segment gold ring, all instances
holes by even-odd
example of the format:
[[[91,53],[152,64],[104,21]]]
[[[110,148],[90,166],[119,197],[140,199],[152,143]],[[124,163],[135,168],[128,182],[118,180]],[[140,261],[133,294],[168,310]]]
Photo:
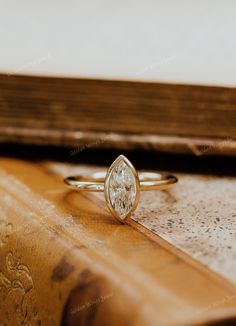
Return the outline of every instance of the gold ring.
[[[107,172],[98,172],[94,173],[90,176],[85,176],[81,175],[73,176],[64,179],[65,183],[79,191],[104,192],[106,202],[111,212],[120,222],[124,223],[127,217],[136,209],[139,199],[140,191],[161,190],[165,189],[178,181],[178,180],[175,176],[166,174],[161,174],[154,172],[144,172],[138,173],[132,164],[124,155],[120,155],[111,165]]]

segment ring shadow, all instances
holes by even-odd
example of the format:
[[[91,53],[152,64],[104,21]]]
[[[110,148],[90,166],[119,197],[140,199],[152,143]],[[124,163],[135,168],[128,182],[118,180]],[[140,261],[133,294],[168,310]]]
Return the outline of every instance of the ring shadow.
[[[113,225],[121,225],[112,215],[108,210],[104,201],[97,195],[88,192],[83,194],[75,190],[69,190],[64,194],[63,199],[64,202],[69,209],[75,221],[79,221],[86,224],[91,223],[103,223]]]

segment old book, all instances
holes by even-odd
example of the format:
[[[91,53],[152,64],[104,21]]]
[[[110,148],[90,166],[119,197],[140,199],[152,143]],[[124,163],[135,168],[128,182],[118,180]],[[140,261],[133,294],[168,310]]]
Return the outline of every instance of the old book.
[[[76,165],[54,161],[37,160],[33,161],[25,158],[10,158],[6,156],[0,159],[0,321],[1,325],[140,325],[209,325],[222,322],[235,323],[236,317],[235,212],[235,197],[236,182],[234,177],[224,177],[184,173],[178,173],[180,183],[168,191],[143,194],[138,208],[128,225],[119,225],[110,215],[105,206],[102,194],[79,193],[67,189],[62,182],[63,177],[75,173],[86,173],[100,169],[102,167],[81,164]]]
[[[119,7],[114,3],[101,2],[99,6],[77,2],[66,8],[58,6],[56,12],[51,4],[47,4],[47,10],[40,6],[15,4],[14,14],[10,3],[5,5],[0,14],[2,25],[2,36],[0,66],[0,141],[5,142],[75,146],[93,146],[105,148],[134,149],[140,148],[171,152],[190,153],[197,155],[225,154],[234,156],[236,152],[235,126],[236,120],[235,103],[236,99],[235,48],[232,32],[236,28],[233,14],[236,8],[233,2],[226,5],[220,2],[214,4],[210,1],[198,2],[150,1],[134,5],[130,3]],[[40,23],[47,20],[47,24]],[[65,24],[61,24],[62,18]]]

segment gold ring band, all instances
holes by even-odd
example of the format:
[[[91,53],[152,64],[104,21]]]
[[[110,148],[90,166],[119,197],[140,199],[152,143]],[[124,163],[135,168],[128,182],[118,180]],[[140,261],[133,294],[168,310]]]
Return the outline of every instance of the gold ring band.
[[[113,214],[119,221],[124,222],[127,217],[134,211],[137,206],[140,192],[141,191],[162,190],[167,188],[177,182],[178,180],[175,176],[167,174],[162,174],[154,172],[143,172],[137,173],[137,172],[131,162],[124,156],[120,155],[111,165],[107,172],[96,172],[88,176],[79,175],[67,177],[63,182],[79,191],[104,192],[106,201],[109,208]]]
[[[75,188],[79,191],[103,192],[105,187],[104,188],[104,183],[106,176],[106,172],[96,172],[88,176],[78,175],[69,177],[64,180],[66,184]],[[175,176],[167,174],[161,174],[154,172],[142,172],[138,174],[140,182],[140,190],[143,191],[159,190],[163,190],[167,188],[173,184],[177,182],[177,178]]]

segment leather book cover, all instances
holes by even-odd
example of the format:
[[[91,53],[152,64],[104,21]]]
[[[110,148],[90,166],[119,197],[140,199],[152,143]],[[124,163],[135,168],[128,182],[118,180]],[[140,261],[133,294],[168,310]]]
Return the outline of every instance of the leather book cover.
[[[234,260],[230,259],[236,254],[233,244],[224,240],[223,232],[218,234],[218,240],[214,236],[214,228],[207,230],[213,214],[207,209],[205,219],[194,220],[196,215],[191,207],[186,206],[191,196],[190,188],[193,192],[201,190],[195,201],[201,201],[201,195],[208,193],[214,195],[215,183],[222,182],[222,191],[228,191],[229,199],[234,195],[235,181],[225,178],[181,175],[185,195],[178,202],[173,201],[176,196],[175,190],[161,192],[154,200],[154,194],[143,196],[136,213],[127,225],[122,225],[113,219],[105,207],[102,195],[79,193],[66,188],[62,181],[63,176],[79,171],[90,172],[99,168],[55,162],[37,162],[1,157],[0,165],[0,325],[12,326],[21,325],[135,325],[201,325],[223,320],[235,320],[236,297]],[[221,205],[218,201],[219,193],[211,209],[216,210],[222,221],[226,219],[229,212],[233,212],[233,201],[223,217]],[[218,241],[221,251],[214,251],[211,245],[214,241]],[[201,221],[205,221],[204,230],[200,235],[198,231]],[[191,223],[194,234],[186,236]],[[199,205],[199,215],[205,211]],[[168,210],[164,210],[164,202],[168,204]],[[205,182],[209,187],[202,188]]]

